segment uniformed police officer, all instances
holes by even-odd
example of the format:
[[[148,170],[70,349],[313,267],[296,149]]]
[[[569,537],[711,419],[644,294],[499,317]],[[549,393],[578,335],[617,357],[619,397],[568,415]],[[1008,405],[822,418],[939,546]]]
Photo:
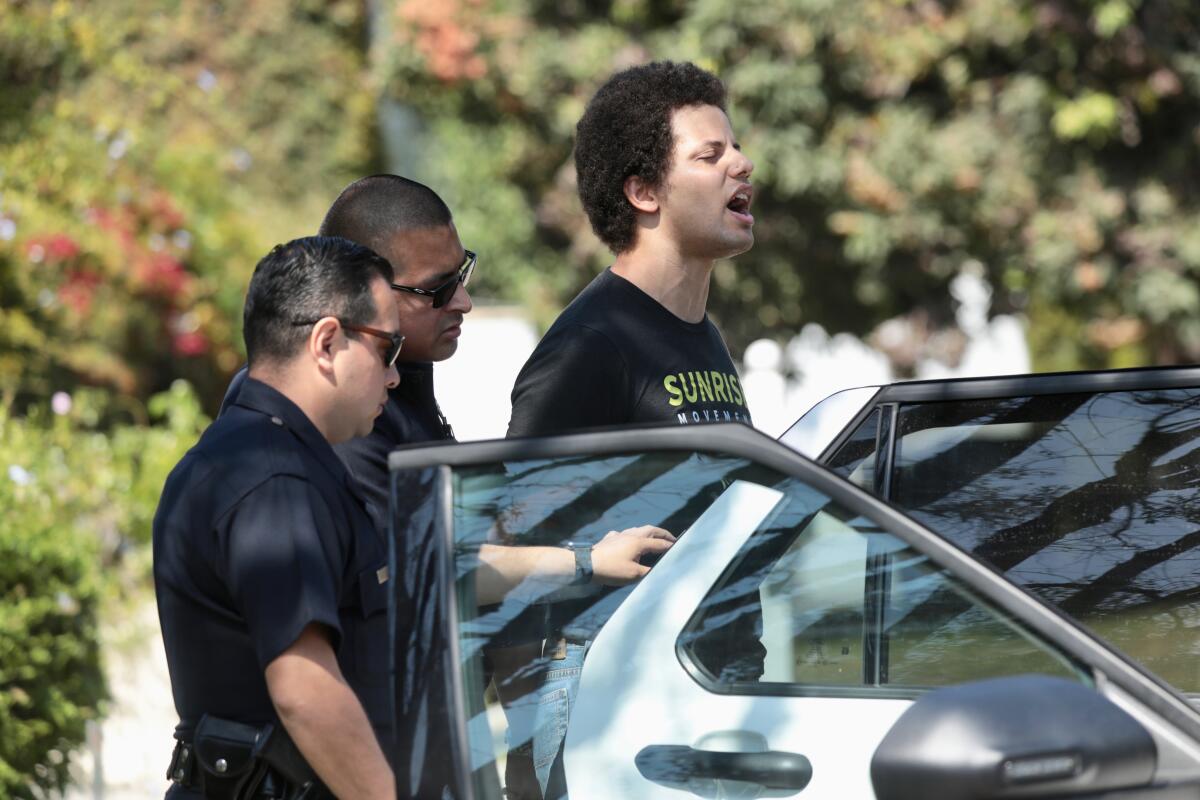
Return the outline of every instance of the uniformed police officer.
[[[398,377],[394,364],[402,343],[389,263],[367,248],[336,237],[310,237],[279,246],[260,261],[251,280],[244,309],[244,334],[250,374],[232,404],[169,475],[153,525],[154,579],[175,704],[180,717],[168,798],[293,796],[303,785],[277,756],[285,731],[316,775],[337,797],[395,797],[394,780],[383,751],[389,735],[386,671],[386,547],[366,510],[361,491],[330,445],[369,433]]]

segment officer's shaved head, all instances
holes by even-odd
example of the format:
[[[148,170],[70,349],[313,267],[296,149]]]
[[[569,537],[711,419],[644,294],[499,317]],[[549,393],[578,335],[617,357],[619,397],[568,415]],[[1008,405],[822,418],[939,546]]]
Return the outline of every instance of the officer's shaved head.
[[[397,175],[379,174],[357,180],[344,189],[327,212],[319,231],[321,236],[338,236],[361,244],[395,261],[391,245],[396,234],[410,230],[443,227],[451,224],[452,216],[448,207],[432,189],[418,182]],[[405,265],[393,263],[394,269],[403,270]]]

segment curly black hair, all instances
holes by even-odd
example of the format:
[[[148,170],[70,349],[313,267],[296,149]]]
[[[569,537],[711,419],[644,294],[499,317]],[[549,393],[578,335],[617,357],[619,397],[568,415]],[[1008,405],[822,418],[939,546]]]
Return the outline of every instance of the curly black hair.
[[[580,198],[595,234],[617,255],[633,247],[636,233],[636,212],[624,196],[624,182],[629,176],[637,175],[654,187],[661,185],[669,167],[674,143],[671,122],[672,113],[679,108],[700,105],[711,105],[726,110],[726,89],[717,77],[693,64],[663,61],[626,69],[614,75],[601,87],[588,105],[576,128],[575,164]]]

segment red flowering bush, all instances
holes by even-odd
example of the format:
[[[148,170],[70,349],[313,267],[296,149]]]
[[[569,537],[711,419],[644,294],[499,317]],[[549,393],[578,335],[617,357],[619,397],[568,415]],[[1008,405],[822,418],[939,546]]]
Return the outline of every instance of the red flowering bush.
[[[152,0],[16,4],[0,15],[0,403],[18,412],[60,390],[82,385],[104,389],[110,399],[108,421],[146,421],[145,399],[182,376],[195,386],[207,410],[214,411],[232,372],[243,362],[239,329],[244,288],[256,261],[275,243],[314,232],[327,202],[371,160],[371,106],[365,80],[361,6],[349,0],[327,2],[256,0],[226,8],[201,0],[182,0],[168,15]],[[296,91],[279,92],[284,82],[295,82]]]

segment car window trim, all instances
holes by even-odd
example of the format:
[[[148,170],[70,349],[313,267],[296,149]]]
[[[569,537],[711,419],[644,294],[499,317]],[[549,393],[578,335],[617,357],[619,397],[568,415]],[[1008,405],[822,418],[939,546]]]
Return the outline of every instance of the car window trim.
[[[865,402],[863,406],[843,429],[832,440],[816,459],[817,463],[825,464],[833,455],[837,453],[863,424],[869,420],[872,413],[879,409],[882,404],[880,398],[884,387],[881,388]]]
[[[1049,373],[897,382],[882,387],[868,405],[888,402],[935,402],[980,399],[991,399],[1056,394],[1090,393],[1200,387],[1200,366],[1162,367]]]
[[[1014,398],[1026,396],[1200,387],[1200,366],[1160,367],[1064,372],[1033,373],[1017,375],[901,381],[881,386],[846,426],[821,453],[816,460],[825,464],[845,443],[874,410],[887,403],[915,403]]]
[[[465,443],[420,444],[391,451],[388,460],[390,471],[442,466],[455,467],[497,463],[501,461],[670,450],[704,452],[744,458],[805,481],[834,501],[866,516],[949,572],[969,589],[1049,641],[1072,658],[1093,669],[1191,738],[1200,741],[1200,713],[1181,693],[1120,652],[1105,645],[1080,624],[893,507],[757,430],[735,422],[694,426],[646,426],[571,434],[553,437],[488,440]],[[1200,369],[1192,371],[1200,380]]]

